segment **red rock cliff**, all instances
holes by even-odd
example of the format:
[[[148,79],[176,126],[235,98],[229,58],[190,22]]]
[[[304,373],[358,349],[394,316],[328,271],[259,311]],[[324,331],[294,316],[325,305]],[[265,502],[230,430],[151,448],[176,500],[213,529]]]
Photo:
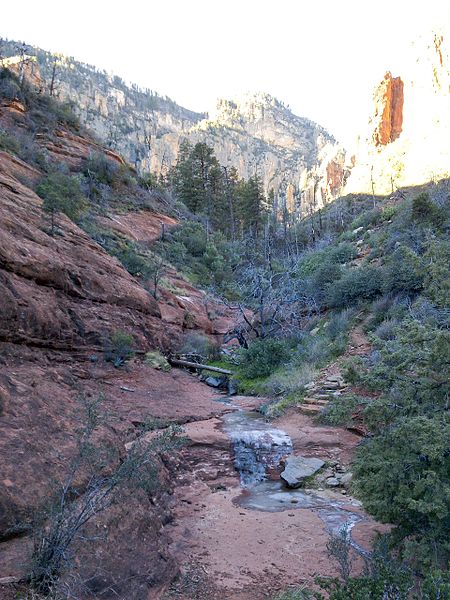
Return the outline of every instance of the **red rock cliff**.
[[[391,73],[387,72],[383,80],[375,91],[375,117],[374,115],[375,128],[373,134],[373,141],[376,146],[384,146],[396,140],[402,132],[403,118],[404,90],[404,83],[400,77],[392,77]]]

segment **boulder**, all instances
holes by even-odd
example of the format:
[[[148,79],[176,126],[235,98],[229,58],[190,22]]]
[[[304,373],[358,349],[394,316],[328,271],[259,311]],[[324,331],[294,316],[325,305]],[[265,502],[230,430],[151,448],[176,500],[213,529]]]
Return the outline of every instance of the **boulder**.
[[[221,378],[210,376],[203,380],[209,386],[217,388],[221,386],[222,382]]]
[[[312,476],[324,466],[324,461],[318,458],[310,457],[312,458],[307,458],[300,456],[289,456],[285,462],[285,467],[280,476],[283,481],[291,488],[296,488],[302,486],[305,479]]]
[[[325,483],[327,487],[339,487],[340,485],[340,481],[338,478],[334,477],[328,477],[330,478],[326,479]]]

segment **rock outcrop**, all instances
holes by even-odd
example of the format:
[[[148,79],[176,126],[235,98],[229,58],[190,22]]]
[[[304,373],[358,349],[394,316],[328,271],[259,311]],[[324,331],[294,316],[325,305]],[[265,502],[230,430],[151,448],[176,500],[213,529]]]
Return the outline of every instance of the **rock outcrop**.
[[[129,329],[138,334],[136,342],[145,345],[154,344],[160,313],[157,303],[120,264],[117,260],[110,256],[64,215],[59,215],[60,235],[49,236],[47,220],[41,206],[41,200],[36,194],[9,174],[9,162],[0,159],[0,293],[2,300],[0,307],[0,340],[63,349],[89,344],[96,346],[102,345],[102,338],[115,329]]]
[[[182,371],[164,373],[137,359],[124,369],[117,369],[103,360],[105,344],[115,330],[130,333],[137,352],[156,348],[166,351],[178,346],[186,332],[197,331],[213,336],[226,332],[234,319],[228,310],[188,283],[176,271],[167,272],[167,289],[162,289],[157,300],[113,257],[63,214],[56,214],[56,234],[50,235],[49,218],[32,188],[44,174],[12,154],[0,152],[0,452],[0,527],[1,598],[8,591],[4,583],[24,576],[33,550],[31,519],[58,490],[58,482],[65,482],[79,443],[85,401],[101,398],[103,419],[95,431],[95,440],[108,450],[116,463],[123,457],[127,440],[136,439],[136,427],[152,418],[179,421],[204,418],[221,411],[211,399],[213,391]],[[169,548],[169,540],[162,527],[169,522],[174,456],[158,461],[160,485],[153,491],[132,490],[90,522],[85,536],[94,540],[92,544],[74,544],[75,560],[68,584],[76,597],[98,597],[106,588],[119,597],[157,599],[178,570]],[[176,227],[176,220],[161,213],[143,210],[103,218],[106,224],[137,244],[148,245],[160,237],[162,227]],[[60,129],[53,135],[36,137],[37,148],[48,147],[55,159],[74,170],[92,148],[119,162],[123,161],[89,138]],[[27,126],[25,106],[1,106],[0,125],[14,118],[19,129]],[[77,497],[84,494],[85,474],[80,473],[74,483]],[[78,590],[78,581],[88,582],[86,589]]]
[[[387,72],[383,80],[378,87],[374,95],[375,105],[375,117],[374,115],[375,129],[373,135],[373,142],[375,146],[384,146],[396,140],[400,135],[402,131],[403,118],[404,86],[402,79],[398,77],[393,78],[391,72]]]
[[[399,76],[393,76],[389,71],[376,89],[374,96],[374,109],[366,133],[362,134],[352,153],[355,157],[355,163],[344,191],[348,193],[374,193],[378,195],[393,193],[397,188],[422,184],[431,181],[437,181],[450,175],[450,146],[448,142],[450,131],[450,63],[449,52],[450,28],[447,24],[447,30],[439,33],[433,32],[417,40],[410,50],[408,60],[397,66]]]

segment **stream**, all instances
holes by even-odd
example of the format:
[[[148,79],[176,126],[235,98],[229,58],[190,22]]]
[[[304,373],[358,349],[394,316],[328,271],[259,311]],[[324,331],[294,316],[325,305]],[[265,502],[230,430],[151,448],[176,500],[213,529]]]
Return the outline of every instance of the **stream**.
[[[353,510],[357,505],[352,499],[333,500],[324,492],[301,488],[293,489],[287,488],[280,479],[271,479],[270,475],[280,470],[280,463],[282,459],[293,452],[292,440],[286,432],[272,427],[259,412],[251,410],[244,410],[231,404],[236,410],[223,416],[223,428],[232,441],[235,468],[239,472],[242,491],[237,503],[243,508],[268,512],[277,512],[298,509],[309,509],[317,513],[330,533],[337,534],[346,527],[350,538],[350,543],[359,554],[368,555],[351,537],[351,528],[365,518]]]

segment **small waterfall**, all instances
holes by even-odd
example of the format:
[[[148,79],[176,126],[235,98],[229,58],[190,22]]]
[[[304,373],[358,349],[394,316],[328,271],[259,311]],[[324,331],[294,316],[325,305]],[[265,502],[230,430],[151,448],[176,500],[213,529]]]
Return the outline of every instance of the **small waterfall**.
[[[240,475],[242,487],[248,487],[263,481],[267,478],[266,474],[269,469],[273,469],[278,467],[282,458],[292,452],[292,442],[288,434],[280,430],[272,428],[265,422],[263,417],[255,412],[238,411],[225,417],[225,428],[232,441],[235,459],[235,466]]]
[[[246,489],[237,502],[242,508],[271,512],[299,509],[309,509],[317,513],[330,534],[338,534],[343,527],[347,527],[350,544],[361,556],[367,556],[368,552],[358,545],[351,537],[351,531],[355,524],[366,518],[354,510],[356,504],[352,499],[332,500],[326,494],[302,488],[294,489],[286,488],[280,480],[270,482],[267,477],[267,471],[280,465],[281,459],[293,452],[292,440],[286,432],[273,428],[265,421],[263,416],[255,411],[236,410],[223,416],[224,428],[232,441],[235,466],[240,475],[241,486]]]

